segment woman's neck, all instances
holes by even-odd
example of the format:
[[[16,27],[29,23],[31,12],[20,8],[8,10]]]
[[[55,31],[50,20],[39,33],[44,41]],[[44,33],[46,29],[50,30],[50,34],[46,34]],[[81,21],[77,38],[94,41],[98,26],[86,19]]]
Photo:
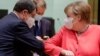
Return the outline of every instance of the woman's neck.
[[[88,23],[82,23],[84,24],[80,25],[79,30],[78,29],[77,34],[82,34],[83,33],[88,29],[89,25]]]

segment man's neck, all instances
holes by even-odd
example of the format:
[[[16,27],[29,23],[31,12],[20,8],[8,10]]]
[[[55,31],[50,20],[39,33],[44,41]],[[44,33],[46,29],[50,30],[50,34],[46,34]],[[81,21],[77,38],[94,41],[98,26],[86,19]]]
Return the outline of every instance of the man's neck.
[[[19,13],[15,11],[12,12],[19,18],[17,19],[24,20],[21,14],[22,13]]]
[[[34,18],[30,18],[25,21],[30,29],[31,28],[35,25],[35,19]]]
[[[19,18],[20,18],[17,12],[15,11],[13,11],[14,14]]]

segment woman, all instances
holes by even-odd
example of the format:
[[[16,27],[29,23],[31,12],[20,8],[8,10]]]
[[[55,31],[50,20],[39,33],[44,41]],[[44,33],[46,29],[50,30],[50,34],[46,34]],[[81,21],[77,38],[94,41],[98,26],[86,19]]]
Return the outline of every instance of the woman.
[[[82,1],[76,1],[78,2],[74,2],[70,4],[66,7],[64,11],[67,17],[65,20],[65,24],[61,29],[53,38],[49,39],[48,40],[44,42],[45,48],[45,52],[50,56],[100,56],[100,26],[96,25],[90,25],[90,13],[91,9],[89,5],[89,4],[86,3]]]

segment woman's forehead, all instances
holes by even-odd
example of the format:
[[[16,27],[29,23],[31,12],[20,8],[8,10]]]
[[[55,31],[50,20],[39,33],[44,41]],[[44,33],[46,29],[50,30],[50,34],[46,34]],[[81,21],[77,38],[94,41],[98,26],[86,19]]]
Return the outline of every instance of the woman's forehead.
[[[68,16],[72,16],[73,14],[73,8],[71,7],[69,7],[67,13]]]

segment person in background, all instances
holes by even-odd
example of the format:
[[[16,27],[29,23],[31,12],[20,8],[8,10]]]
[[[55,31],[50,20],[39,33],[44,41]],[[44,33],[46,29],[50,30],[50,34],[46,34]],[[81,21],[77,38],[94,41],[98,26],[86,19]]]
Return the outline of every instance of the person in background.
[[[35,38],[35,37],[30,30],[28,26],[25,22],[27,19],[32,18],[31,12],[32,14],[35,10],[36,6],[32,1],[28,0],[19,0],[15,5],[13,11],[14,9],[14,11],[4,17],[0,20],[0,56],[32,56],[31,50],[32,51],[34,51],[41,55],[41,51],[42,53],[44,49],[43,43]]]
[[[45,51],[48,55],[53,56],[100,56],[100,27],[99,25],[95,25],[90,23],[90,18],[91,8],[89,4],[85,2],[81,1],[76,1],[78,2],[74,2],[70,4],[66,7],[64,11],[67,17],[67,18],[63,20],[65,20],[65,24],[57,34],[53,37],[49,39],[44,42],[45,47]]]
[[[36,14],[34,18],[35,18],[35,25],[37,26],[34,31],[34,28],[31,28],[34,33],[37,37],[38,38],[40,39],[42,36],[42,39],[46,39],[53,36],[55,33],[54,27],[53,27],[51,22],[50,22],[48,18],[50,17],[46,17],[43,16],[46,9],[46,2],[43,0],[32,0],[36,2],[37,6],[36,10]],[[51,19],[52,18],[50,18],[50,19]],[[37,28],[39,29],[36,29]]]

